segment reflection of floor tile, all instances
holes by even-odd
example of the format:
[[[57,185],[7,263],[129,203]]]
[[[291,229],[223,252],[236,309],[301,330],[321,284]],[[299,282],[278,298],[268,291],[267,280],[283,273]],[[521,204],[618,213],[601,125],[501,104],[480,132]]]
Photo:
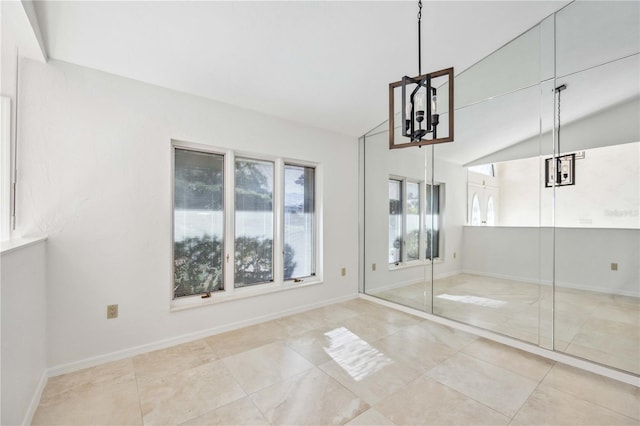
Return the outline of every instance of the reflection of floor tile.
[[[637,425],[637,420],[627,417],[547,386],[540,385],[533,393],[511,423],[513,425]]]
[[[369,408],[367,404],[337,382],[318,369],[314,369],[283,382],[273,385],[258,392],[250,397],[271,424],[343,424],[356,417]]]
[[[504,425],[509,423],[509,418],[470,398],[426,376],[422,376],[409,384],[406,388],[390,396],[374,406],[376,410],[394,423],[400,425]]]
[[[632,297],[598,293],[558,287],[545,286],[496,278],[466,274],[459,274],[432,282],[433,292],[433,313],[451,319],[545,347],[577,356],[634,373],[640,374],[640,338],[640,299]],[[431,306],[423,302],[428,298],[424,291],[432,286],[423,283],[409,285],[377,293],[376,296],[422,310]]]
[[[518,410],[538,384],[538,382],[524,377],[510,371],[463,354],[457,354],[427,372],[428,376],[484,404],[509,417],[513,416]]]

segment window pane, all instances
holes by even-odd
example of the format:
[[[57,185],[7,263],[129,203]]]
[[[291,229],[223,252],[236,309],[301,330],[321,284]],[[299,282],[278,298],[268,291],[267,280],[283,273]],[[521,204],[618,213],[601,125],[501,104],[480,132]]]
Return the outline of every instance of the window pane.
[[[389,194],[389,263],[399,263],[402,258],[402,182],[397,180],[389,180],[388,184]]]
[[[315,260],[314,203],[314,176],[315,172],[314,168],[291,165],[285,165],[284,172],[284,280],[315,275]]]
[[[480,204],[479,201],[477,194],[474,194],[473,198],[472,199],[471,220],[471,226],[480,226],[481,220]]]
[[[420,221],[420,192],[418,183],[411,182],[407,182],[406,196],[407,200],[406,207],[407,211],[406,218],[406,243],[405,247],[407,252],[407,260],[415,260],[419,259],[420,247],[419,249]]]
[[[273,162],[245,159],[236,159],[235,165],[235,287],[240,287],[273,281],[273,186],[274,166]]]
[[[495,224],[495,219],[494,208],[493,197],[491,196],[490,195],[487,204],[487,225],[490,226],[494,226]]]
[[[180,149],[175,149],[174,202],[174,298],[219,290],[223,289],[223,156]]]
[[[427,245],[426,250],[426,259],[439,258],[439,224],[440,216],[439,212],[440,208],[440,185],[426,185],[426,214],[425,220],[426,238],[425,240]]]

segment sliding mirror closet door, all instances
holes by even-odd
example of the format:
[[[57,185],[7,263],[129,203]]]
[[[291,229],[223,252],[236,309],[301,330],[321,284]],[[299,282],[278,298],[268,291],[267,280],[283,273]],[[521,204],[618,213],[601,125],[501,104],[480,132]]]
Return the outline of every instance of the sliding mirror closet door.
[[[456,77],[456,142],[434,146],[435,164],[434,182],[441,186],[442,229],[440,233],[440,257],[434,264],[433,297],[434,313],[458,321],[539,345],[541,334],[551,336],[551,323],[544,322],[549,331],[541,332],[541,305],[546,302],[550,307],[551,297],[541,302],[541,282],[540,155],[540,114],[542,67],[552,61],[552,49],[544,52],[547,56],[543,62],[541,44],[542,30],[539,24]],[[552,70],[547,65],[546,73],[552,78]],[[552,32],[543,34],[548,39]]]
[[[555,95],[556,155],[546,170],[555,195],[554,227],[555,249],[554,264],[555,302],[555,349],[576,356],[634,373],[640,374],[640,179],[640,57],[640,4],[636,2],[574,2],[556,14],[556,87],[564,88]]]
[[[431,267],[428,250],[429,245],[427,227],[432,222],[427,210],[431,208],[429,199],[430,191],[427,164],[427,149],[415,147],[389,150],[388,122],[365,134],[361,141],[362,166],[364,170],[363,195],[364,199],[363,284],[365,294],[425,312],[432,313],[431,300]]]

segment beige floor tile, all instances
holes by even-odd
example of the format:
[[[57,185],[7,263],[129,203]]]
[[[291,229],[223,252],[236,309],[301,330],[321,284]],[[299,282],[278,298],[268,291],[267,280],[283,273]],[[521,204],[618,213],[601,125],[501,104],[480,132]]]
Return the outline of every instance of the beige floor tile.
[[[554,362],[544,358],[498,343],[484,339],[479,339],[466,347],[461,351],[465,354],[511,371],[539,382],[549,371],[554,364]]]
[[[362,315],[363,318],[369,318],[385,322],[391,325],[398,327],[404,327],[416,324],[425,321],[424,319],[398,311],[389,309],[390,310],[385,310],[375,313],[367,313]]]
[[[637,425],[638,421],[601,407],[550,387],[541,384],[533,393],[512,421],[511,425],[589,425],[593,426],[600,425]]]
[[[223,359],[223,361],[229,370],[238,382],[247,393],[252,393],[303,372],[312,368],[313,364],[291,349],[280,343],[273,343]]]
[[[135,378],[131,375],[126,378],[74,386],[65,391],[49,391],[45,389],[31,424],[38,425],[142,425],[142,419]],[[101,370],[104,374],[106,368]]]
[[[373,407],[392,422],[399,425],[504,425],[509,422],[509,418],[458,392],[427,377],[423,376],[407,385],[404,389],[399,391],[377,404]]]
[[[338,341],[332,338],[333,332],[336,328],[332,326],[309,331],[298,336],[289,338],[285,343],[288,347],[294,350],[316,366],[331,360],[331,358],[328,352],[331,348],[335,348],[346,343]]]
[[[342,320],[356,316],[359,314],[357,311],[348,308],[339,304],[335,304],[326,306],[305,312],[305,315],[309,318],[315,319],[327,323],[331,323],[337,321],[342,321]]]
[[[356,312],[360,315],[368,313],[373,314],[385,310],[390,309],[379,304],[366,300],[359,298],[355,298],[338,304],[349,309]]]
[[[579,398],[631,417],[640,420],[640,388],[569,366],[557,363],[541,383],[570,394]]]
[[[143,354],[133,357],[133,363],[137,378],[148,377],[159,377],[172,374],[180,371],[192,368],[214,361],[217,357],[209,346],[203,340],[199,340]]]
[[[246,395],[240,386],[235,380],[222,361],[219,360],[167,376],[148,378],[142,378],[138,380],[139,397],[145,425],[154,424],[178,424],[236,400],[240,399]]]
[[[371,343],[374,347],[396,362],[402,363],[420,371],[425,372],[452,356],[456,351],[449,346],[439,342],[434,342],[419,338],[405,329]]]
[[[538,382],[489,363],[458,353],[427,372],[428,376],[484,404],[509,417],[515,414],[535,388]]]
[[[446,346],[455,351],[460,350],[468,345],[478,339],[477,336],[439,324],[429,321],[425,321],[423,322],[406,328],[407,333],[432,343],[438,343]]]
[[[97,384],[111,382],[124,381],[135,378],[135,374],[133,364],[131,358],[121,360],[107,363],[75,372],[49,378],[45,390],[47,394],[52,394],[61,393],[75,387],[90,384]]]
[[[340,326],[347,329],[362,339],[368,341],[373,341],[387,336],[394,333],[400,329],[400,327],[377,319],[373,316],[356,316],[340,321]]]
[[[266,388],[251,396],[253,401],[271,424],[306,425],[316,425],[343,424],[356,417],[369,408],[367,404],[337,382],[315,367],[314,369],[288,380]]]
[[[289,337],[289,330],[280,321],[276,320],[216,335],[205,339],[206,343],[212,348],[214,352],[219,358],[223,358],[256,348],[276,341],[280,341]]]
[[[346,424],[348,426],[395,426],[395,424],[391,421],[385,417],[375,409],[371,408],[358,416]]]
[[[370,345],[364,343],[360,345],[351,345],[343,348],[342,353],[335,357],[335,359],[319,366],[323,371],[343,385],[369,404],[373,405],[393,393],[405,387],[410,382],[418,377],[421,373],[407,365],[394,361]]]
[[[206,413],[196,418],[189,420],[182,424],[184,426],[219,425],[232,425],[236,426],[245,425],[269,425],[265,418],[252,402],[248,396],[239,400],[213,410]]]

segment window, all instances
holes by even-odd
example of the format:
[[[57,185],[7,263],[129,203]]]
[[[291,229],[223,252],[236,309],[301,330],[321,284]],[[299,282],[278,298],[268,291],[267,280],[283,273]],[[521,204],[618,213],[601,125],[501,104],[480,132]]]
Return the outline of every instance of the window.
[[[389,264],[398,265],[404,262],[412,262],[440,257],[440,240],[442,195],[444,184],[426,184],[401,178],[390,178],[388,182],[389,198]]]
[[[307,283],[321,282],[317,257],[320,251],[317,240],[319,221],[315,214],[317,199],[316,188],[317,170],[313,165],[288,163],[279,158],[251,158],[245,155],[237,157],[233,151],[209,151],[209,147],[175,141],[173,145],[174,175],[173,243],[173,300],[198,295],[217,299],[244,294],[256,294],[248,288],[261,288],[269,292],[314,276]],[[176,307],[189,306],[179,302]]]
[[[395,264],[399,264],[402,260],[403,232],[402,221],[403,217],[402,200],[402,180],[390,179],[388,183],[389,199],[389,263]]]
[[[495,224],[495,219],[494,206],[493,197],[489,196],[487,204],[487,225],[490,226],[494,226]]]
[[[473,197],[472,201],[471,218],[471,226],[480,226],[481,220],[481,215],[479,199],[477,194],[474,194]]]
[[[216,291],[224,289],[223,270],[223,231],[224,227],[223,206],[223,193],[224,157],[220,155],[198,152],[182,149],[175,149],[174,170],[174,298]]]
[[[265,161],[246,159],[236,159],[235,164],[235,286],[240,287],[273,281],[273,240],[274,236],[273,193],[274,163]]]
[[[406,182],[406,197],[407,201],[406,206],[406,242],[405,246],[406,252],[406,261],[418,260],[420,257],[420,232],[421,228],[420,217],[420,185],[416,182]]]
[[[426,259],[439,258],[440,232],[440,222],[441,218],[440,211],[440,191],[441,185],[435,184],[437,185],[426,184],[426,202],[425,221]]]
[[[315,275],[315,168],[289,164],[285,164],[284,171],[284,280],[299,279]]]
[[[0,191],[0,240],[9,240],[11,233],[11,190],[12,172],[10,138],[10,109],[11,107],[10,98],[4,96],[0,98],[0,159],[1,163],[0,167],[1,173],[0,180],[1,184]]]

